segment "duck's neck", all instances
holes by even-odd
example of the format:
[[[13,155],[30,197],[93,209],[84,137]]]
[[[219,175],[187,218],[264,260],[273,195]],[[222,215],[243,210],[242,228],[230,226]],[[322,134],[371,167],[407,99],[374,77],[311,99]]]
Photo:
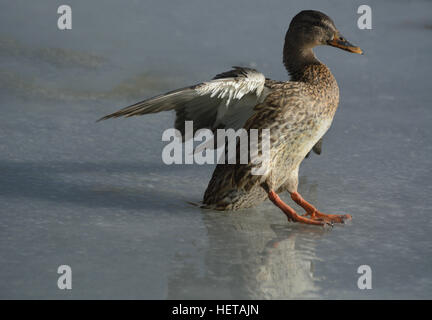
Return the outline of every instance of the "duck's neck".
[[[318,65],[322,66],[323,64],[318,60],[313,52],[312,48],[308,47],[303,47],[293,44],[293,41],[286,39],[283,52],[283,62],[287,70],[291,77],[291,81],[296,81],[309,82],[315,80],[310,78],[310,70],[313,66]]]

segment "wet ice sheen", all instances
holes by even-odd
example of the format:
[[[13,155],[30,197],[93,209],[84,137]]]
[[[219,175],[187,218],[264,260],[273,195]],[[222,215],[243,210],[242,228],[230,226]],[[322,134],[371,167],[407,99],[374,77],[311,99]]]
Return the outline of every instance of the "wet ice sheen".
[[[24,5],[13,2],[1,5],[0,99],[2,108],[0,123],[0,298],[241,298],[264,299],[308,298],[430,298],[432,290],[431,229],[431,130],[430,54],[432,37],[427,14],[431,9],[430,2],[398,3],[384,1],[372,4],[374,29],[365,32],[356,28],[357,4],[349,2],[336,6],[331,2],[248,1],[247,7],[240,1],[189,1],[176,4],[171,1],[80,3],[73,4],[73,31],[59,32],[49,15],[58,4],[54,1]],[[317,56],[331,68],[341,88],[341,102],[332,127],[324,139],[322,155],[309,158],[302,164],[300,193],[325,213],[351,213],[353,223],[332,230],[287,223],[284,215],[268,202],[255,209],[232,213],[205,211],[188,205],[187,201],[200,201],[214,166],[183,165],[166,167],[161,160],[163,130],[172,126],[173,117],[170,113],[95,123],[96,119],[132,102],[168,90],[206,80],[233,65],[254,66],[270,78],[287,79],[281,63],[282,39],[291,18],[300,9],[317,8],[329,14],[343,33],[367,53],[363,57],[330,48],[317,48]],[[65,292],[57,289],[57,266],[70,264],[73,274],[73,290]],[[357,289],[357,268],[364,264],[372,266],[373,290]]]

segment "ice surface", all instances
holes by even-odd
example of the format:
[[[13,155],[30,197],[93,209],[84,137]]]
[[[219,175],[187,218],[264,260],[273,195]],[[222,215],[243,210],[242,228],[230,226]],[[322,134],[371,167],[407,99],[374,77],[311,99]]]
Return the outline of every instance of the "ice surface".
[[[59,31],[56,26],[58,1],[3,1],[0,7],[0,298],[153,298],[277,298],[432,298],[431,170],[432,148],[431,74],[432,26],[430,19],[432,3],[427,1],[372,1],[373,30],[358,30],[356,9],[361,2],[307,1],[116,1],[72,1],[73,27],[72,31]],[[282,39],[290,20],[299,10],[313,8],[328,13],[345,36],[366,51],[364,57],[325,47],[316,49],[318,57],[331,68],[340,85],[341,101],[333,126],[324,139],[322,155],[308,158],[301,167],[301,194],[324,212],[352,214],[352,224],[328,230],[288,223],[279,210],[267,202],[255,209],[232,213],[222,213],[197,209],[185,201],[200,201],[214,167],[193,165],[165,166],[161,160],[163,130],[172,126],[173,114],[169,113],[94,123],[97,118],[136,101],[164,91],[206,80],[234,65],[252,66],[274,79],[288,79],[281,62]],[[64,264],[71,265],[73,274],[73,288],[69,292],[57,289],[57,267]],[[357,268],[365,264],[372,266],[373,290],[359,290]]]

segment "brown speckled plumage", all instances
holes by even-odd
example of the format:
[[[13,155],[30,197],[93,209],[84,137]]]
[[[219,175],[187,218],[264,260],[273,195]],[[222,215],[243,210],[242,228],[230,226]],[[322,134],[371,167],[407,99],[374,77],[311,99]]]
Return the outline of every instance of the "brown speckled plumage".
[[[298,183],[298,169],[301,162],[314,145],[319,141],[326,130],[322,128],[329,125],[338,106],[339,92],[337,84],[329,69],[324,64],[314,64],[306,68],[302,81],[274,82],[267,84],[272,90],[263,103],[255,107],[255,113],[245,124],[245,130],[270,128],[271,158],[271,173],[268,177],[251,174],[252,164],[242,165],[219,164],[216,168],[204,196],[204,204],[218,210],[235,210],[254,206],[267,199],[267,194],[260,184],[268,180],[270,188],[280,191],[296,191]]]

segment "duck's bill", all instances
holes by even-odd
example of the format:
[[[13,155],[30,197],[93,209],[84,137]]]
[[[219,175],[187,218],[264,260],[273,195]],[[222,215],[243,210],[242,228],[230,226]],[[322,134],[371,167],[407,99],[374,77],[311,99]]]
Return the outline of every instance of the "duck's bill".
[[[338,35],[339,36],[335,36],[333,40],[328,41],[328,45],[333,46],[350,52],[359,54],[363,54],[363,52],[361,48],[352,44],[344,38],[342,36]]]

